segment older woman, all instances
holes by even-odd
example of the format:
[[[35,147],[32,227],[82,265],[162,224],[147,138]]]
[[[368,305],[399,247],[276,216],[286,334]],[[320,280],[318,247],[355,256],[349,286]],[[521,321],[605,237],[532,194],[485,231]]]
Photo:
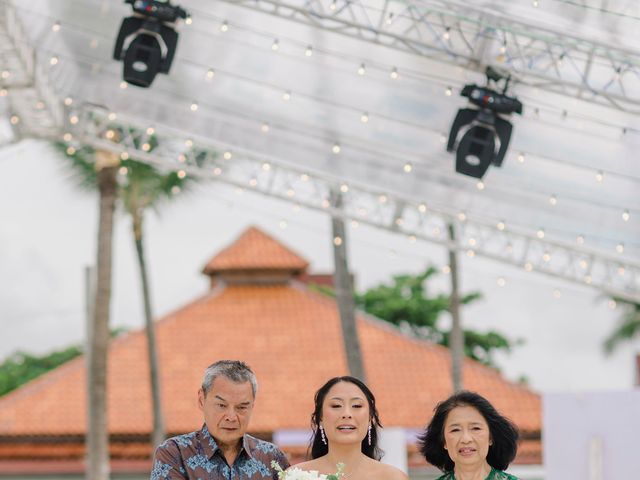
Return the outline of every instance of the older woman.
[[[310,448],[312,460],[294,466],[305,471],[317,471],[321,474],[327,475],[335,473],[337,464],[344,464],[343,475],[339,478],[347,480],[408,480],[407,476],[401,471],[392,466],[380,462],[381,452],[377,446],[378,436],[377,429],[381,427],[375,403],[375,396],[364,383],[354,377],[343,376],[330,379],[315,394],[315,407],[312,417],[313,435]]]
[[[494,407],[483,397],[476,393],[463,391],[453,395],[437,405],[432,419],[423,435],[419,438],[421,452],[428,462],[442,470],[444,474],[437,480],[518,480],[517,478],[504,472],[516,455],[518,435],[516,427],[507,419],[498,413]]]

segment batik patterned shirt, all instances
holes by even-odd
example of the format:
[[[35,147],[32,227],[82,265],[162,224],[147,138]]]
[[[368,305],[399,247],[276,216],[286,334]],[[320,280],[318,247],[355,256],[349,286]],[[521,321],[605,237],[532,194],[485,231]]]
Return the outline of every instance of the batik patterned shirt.
[[[273,444],[245,434],[242,440],[242,447],[233,464],[229,466],[224,456],[205,425],[200,431],[174,437],[167,440],[156,449],[150,480],[170,479],[217,480],[277,480],[277,474],[270,465],[273,459],[284,469],[290,465],[283,453]]]
[[[485,480],[518,480],[518,478],[512,475],[502,471],[492,468],[491,471]],[[448,472],[436,479],[437,480],[456,480],[455,477],[454,472]]]

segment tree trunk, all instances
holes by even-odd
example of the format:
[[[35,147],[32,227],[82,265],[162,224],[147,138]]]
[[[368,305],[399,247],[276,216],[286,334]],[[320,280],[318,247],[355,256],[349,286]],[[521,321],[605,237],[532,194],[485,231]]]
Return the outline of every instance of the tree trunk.
[[[105,160],[98,161],[98,156],[105,155],[98,152],[96,162],[99,193],[99,219],[95,303],[93,310],[93,325],[89,341],[90,349],[88,357],[88,374],[90,381],[88,386],[87,472],[87,478],[94,480],[108,480],[110,472],[109,459],[109,435],[107,421],[107,372],[111,286],[113,219],[117,193],[116,175],[118,167],[104,164]]]
[[[132,216],[134,240],[135,244],[140,272],[144,306],[146,335],[147,336],[148,356],[152,399],[153,419],[153,429],[151,437],[152,446],[156,446],[162,443],[166,437],[164,423],[160,390],[161,392],[157,348],[150,295],[150,290],[144,253],[143,240],[143,212],[134,212]]]
[[[449,250],[449,261],[451,281],[450,312],[452,318],[452,322],[449,345],[451,357],[452,373],[452,378],[454,393],[463,389],[462,374],[462,367],[464,355],[464,333],[461,325],[460,310],[460,301],[458,275],[457,253],[455,249],[456,238],[454,224],[448,224],[449,238],[452,244]]]
[[[344,221],[340,218],[333,216],[332,221],[335,272],[334,273],[334,283],[337,302],[341,320],[341,325],[348,368],[351,375],[365,382],[365,373],[355,319],[355,307],[353,287],[350,274],[348,269],[346,232]],[[342,207],[342,197],[340,192],[331,191],[331,205],[338,210]]]

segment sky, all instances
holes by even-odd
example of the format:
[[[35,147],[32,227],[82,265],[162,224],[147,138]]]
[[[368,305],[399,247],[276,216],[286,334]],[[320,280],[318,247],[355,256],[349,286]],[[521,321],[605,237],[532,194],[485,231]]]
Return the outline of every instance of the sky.
[[[94,262],[97,233],[97,195],[79,190],[66,167],[66,160],[43,141],[25,140],[0,148],[0,162],[5,178],[0,199],[0,359],[18,350],[40,353],[85,341],[84,269]],[[478,258],[460,257],[462,291],[482,291],[483,299],[463,310],[463,325],[479,330],[497,329],[511,338],[524,341],[512,353],[499,355],[496,360],[507,379],[527,378],[532,389],[540,393],[565,392],[618,391],[634,387],[634,357],[640,350],[640,338],[623,345],[611,356],[604,355],[601,343],[623,312],[597,291]],[[311,272],[329,272],[332,268],[330,219],[322,213],[293,208],[292,204],[247,192],[239,193],[233,188],[220,183],[206,183],[185,194],[149,217],[147,225],[147,248],[153,307],[158,318],[206,292],[208,281],[200,272],[206,262],[251,225],[258,226],[309,260]],[[394,274],[417,273],[429,265],[444,266],[447,254],[442,247],[418,241],[412,244],[403,236],[362,226],[347,230],[349,259],[358,291],[390,280]],[[115,224],[112,312],[112,325],[135,329],[143,326],[142,302],[129,220],[120,211]],[[443,272],[432,285],[433,291],[447,291],[449,279]],[[505,280],[504,287],[497,284],[499,276]],[[444,327],[450,320],[442,317]]]

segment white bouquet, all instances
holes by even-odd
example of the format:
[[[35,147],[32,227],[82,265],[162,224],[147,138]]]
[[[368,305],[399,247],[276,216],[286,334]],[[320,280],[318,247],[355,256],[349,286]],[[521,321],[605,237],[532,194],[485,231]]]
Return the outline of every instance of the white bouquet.
[[[270,464],[278,473],[278,480],[340,480],[343,476],[344,465],[341,463],[338,464],[336,473],[328,475],[321,474],[317,471],[308,471],[302,470],[296,467],[291,468],[285,471],[281,467],[275,460]]]

